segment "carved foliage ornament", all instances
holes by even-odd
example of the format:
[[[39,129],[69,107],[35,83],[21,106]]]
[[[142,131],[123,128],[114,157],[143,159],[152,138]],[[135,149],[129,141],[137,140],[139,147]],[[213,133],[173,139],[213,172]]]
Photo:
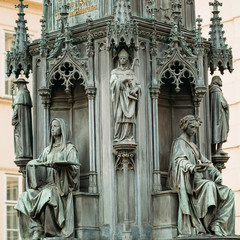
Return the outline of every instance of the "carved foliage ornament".
[[[117,158],[115,166],[116,170],[122,171],[123,170],[123,166],[124,164],[128,164],[128,168],[132,170],[134,170],[135,162],[134,164],[134,159],[135,153],[133,152],[127,152],[121,151],[117,154]]]

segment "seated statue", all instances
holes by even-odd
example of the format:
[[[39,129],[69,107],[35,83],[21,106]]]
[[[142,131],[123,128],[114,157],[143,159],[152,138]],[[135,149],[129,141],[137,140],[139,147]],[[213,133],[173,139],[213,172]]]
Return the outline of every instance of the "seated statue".
[[[208,234],[220,236],[228,236],[234,234],[235,217],[234,214],[234,194],[232,190],[222,184],[221,174],[213,165],[210,161],[203,156],[197,146],[191,141],[191,137],[195,135],[201,123],[199,119],[191,115],[187,115],[180,120],[180,127],[183,132],[173,143],[171,153],[171,161],[169,174],[169,179],[170,187],[178,192],[179,203],[178,218],[178,231],[179,235],[189,235]]]
[[[40,239],[43,237],[55,237],[69,238],[74,237],[74,216],[73,195],[73,191],[79,189],[80,166],[76,148],[69,140],[69,135],[70,133],[64,120],[55,118],[51,121],[51,136],[50,145],[45,148],[39,159],[30,161],[26,167],[26,191],[22,193],[18,201],[16,208],[19,214],[21,239]]]

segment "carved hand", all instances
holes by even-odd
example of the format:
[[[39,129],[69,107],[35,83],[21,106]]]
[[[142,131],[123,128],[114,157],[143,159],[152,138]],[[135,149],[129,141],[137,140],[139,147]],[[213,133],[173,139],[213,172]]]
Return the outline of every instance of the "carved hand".
[[[205,172],[207,170],[208,166],[202,165],[203,166],[197,165],[199,166],[195,166],[194,171],[195,172]]]

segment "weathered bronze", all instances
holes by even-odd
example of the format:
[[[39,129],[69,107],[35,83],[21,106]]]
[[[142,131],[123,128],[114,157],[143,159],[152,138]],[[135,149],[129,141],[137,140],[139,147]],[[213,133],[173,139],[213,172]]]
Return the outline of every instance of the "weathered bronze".
[[[110,84],[111,84],[112,95],[114,118],[115,122],[114,135],[114,142],[125,141],[135,142],[135,135],[137,107],[137,103],[140,95],[140,84],[137,82],[135,74],[133,70],[133,65],[131,70],[129,66],[128,67],[129,61],[129,54],[124,49],[118,54],[119,62],[119,66],[112,71],[111,76]]]
[[[75,147],[70,140],[70,132],[64,120],[56,118],[51,121],[51,141],[49,146],[45,148],[39,159],[30,161],[27,165],[26,179],[27,191],[23,192],[18,201],[16,208],[18,210],[20,217],[20,231],[22,239],[39,239],[42,237],[74,237],[74,216],[73,195],[73,191],[79,189],[79,174],[80,166],[77,151]]]
[[[211,85],[209,86],[210,100],[210,109],[211,125],[212,129],[211,134],[212,154],[224,155],[226,154],[222,149],[222,144],[227,141],[227,138],[229,130],[229,109],[228,104],[225,98],[224,97],[221,89],[222,85],[222,81],[220,77],[215,75],[212,79]]]
[[[31,97],[26,85],[28,82],[23,78],[25,77],[21,76],[15,81],[13,82],[17,85],[18,91],[17,95],[13,104],[12,126],[13,125],[14,127],[14,148],[16,159],[27,158],[32,159],[33,153],[33,147],[32,124],[32,118],[31,114],[32,102]]]
[[[195,0],[83,0],[43,0],[43,13],[41,21],[42,33],[40,39],[29,43],[26,24],[23,0],[20,0],[14,48],[7,56],[7,75],[13,74],[17,79],[22,69],[27,77],[31,69],[33,73],[33,110],[34,160],[46,148],[41,156],[27,165],[26,183],[27,191],[21,196],[17,207],[20,216],[22,238],[28,239],[44,237],[55,239],[59,238],[94,239],[149,239],[158,240],[177,238],[177,229],[178,209],[183,221],[178,224],[181,233],[192,233],[232,234],[234,229],[232,192],[220,184],[220,174],[211,164],[205,172],[190,173],[195,170],[203,170],[202,166],[195,168],[194,154],[201,156],[200,152],[189,140],[179,139],[175,141],[174,155],[179,156],[182,149],[186,154],[184,162],[190,161],[193,167],[187,172],[172,170],[187,178],[177,181],[180,185],[179,196],[185,191],[185,199],[180,197],[180,209],[177,191],[168,189],[167,182],[171,144],[181,131],[178,126],[179,119],[184,115],[200,116],[204,121],[203,126],[194,139],[195,143],[214,165],[222,168],[229,155],[211,155],[211,131],[208,89],[208,67],[213,72],[218,67],[222,73],[227,69],[232,70],[232,50],[226,45],[217,0],[212,0],[213,10],[211,41],[202,38],[201,17],[195,18]],[[50,146],[49,141],[51,119],[64,118],[71,129],[76,148],[69,142],[62,147],[57,145],[58,134],[67,141],[64,128],[61,133],[52,131]],[[198,180],[193,177],[205,175],[210,172],[210,180],[201,180],[200,194],[193,184]],[[214,225],[219,219],[212,218],[223,212],[227,215],[226,224]],[[80,178],[78,165],[63,166],[78,161],[76,154],[77,147],[82,165]],[[195,211],[192,216],[182,215],[182,206]],[[15,163],[23,170],[29,159]],[[52,164],[51,158],[58,160],[65,159],[64,163]],[[194,201],[191,193],[194,189],[198,194]],[[226,200],[213,205],[226,194]],[[188,136],[190,129],[185,128],[183,135]],[[207,210],[206,216],[202,211],[205,206]],[[199,161],[207,162],[202,156]],[[134,65],[139,60],[141,66]],[[52,126],[62,120],[52,122]],[[198,216],[199,210],[204,216]],[[82,188],[74,187],[75,183]],[[190,178],[190,183],[184,183]],[[26,229],[31,229],[30,235]],[[229,203],[229,209],[225,204]]]
[[[178,222],[178,235],[190,235],[207,234],[207,233],[220,236],[234,235],[234,194],[232,190],[222,184],[222,178],[221,174],[213,165],[210,161],[203,156],[198,148],[191,140],[191,139],[196,133],[201,123],[200,120],[192,115],[187,115],[180,120],[180,127],[183,132],[173,143],[172,147],[170,169],[169,182],[172,189],[177,189],[179,201]]]

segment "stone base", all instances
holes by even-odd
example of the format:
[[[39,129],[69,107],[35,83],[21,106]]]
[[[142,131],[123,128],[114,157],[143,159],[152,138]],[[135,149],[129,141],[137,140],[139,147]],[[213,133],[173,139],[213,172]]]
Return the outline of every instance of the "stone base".
[[[97,194],[85,193],[80,192],[74,194],[74,199],[75,221],[75,235],[76,239],[86,240],[97,240],[100,238],[99,219],[99,195]]]
[[[163,191],[159,193],[153,194],[152,193],[153,209],[153,219],[152,238],[153,240],[157,240],[172,239],[177,237],[177,224],[178,202],[178,195],[176,191],[168,190],[170,191]]]
[[[135,150],[137,146],[138,145],[134,142],[126,141],[119,141],[121,142],[114,143],[113,146],[114,150],[118,152],[121,151],[125,151],[130,152]]]
[[[207,235],[209,236],[199,236],[183,237],[178,237],[173,239],[176,240],[212,240],[210,239],[219,240],[225,240],[238,239],[240,240],[240,236],[228,236],[224,237],[220,236],[213,236]]]

